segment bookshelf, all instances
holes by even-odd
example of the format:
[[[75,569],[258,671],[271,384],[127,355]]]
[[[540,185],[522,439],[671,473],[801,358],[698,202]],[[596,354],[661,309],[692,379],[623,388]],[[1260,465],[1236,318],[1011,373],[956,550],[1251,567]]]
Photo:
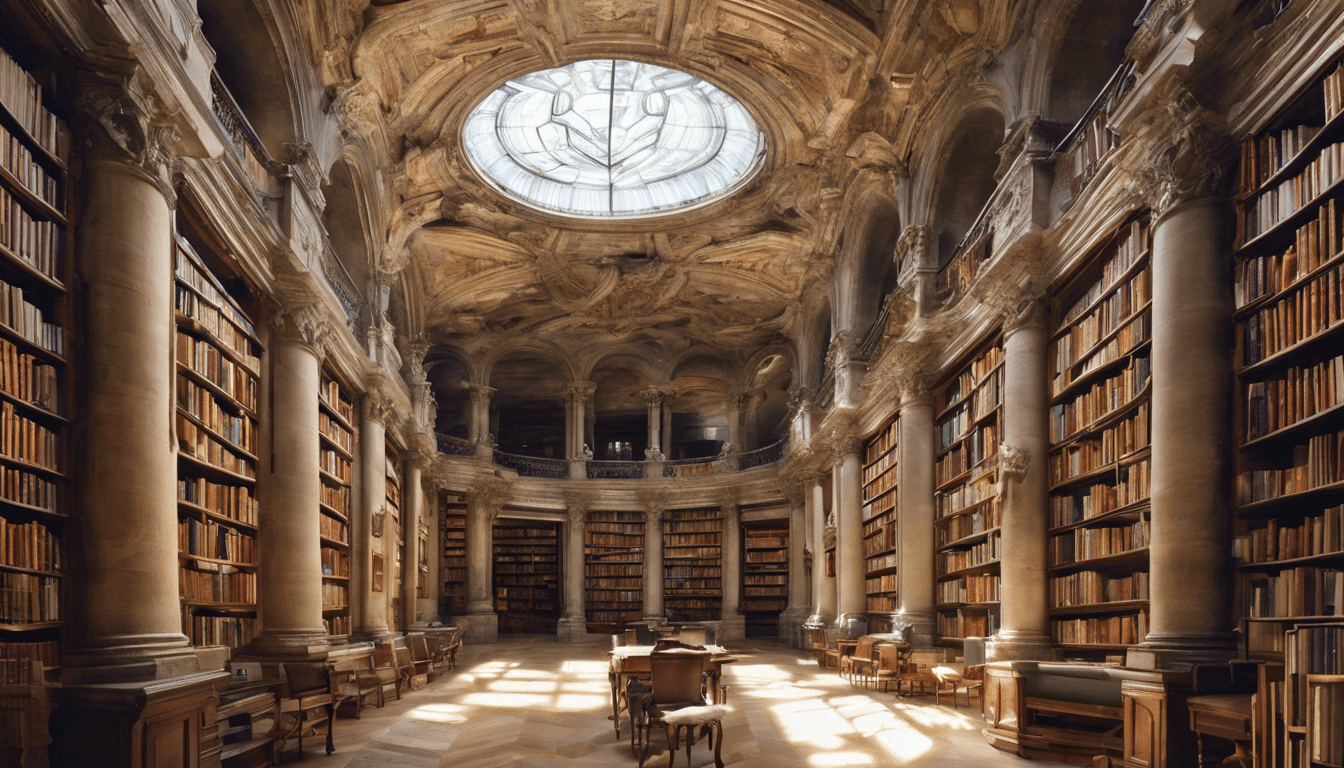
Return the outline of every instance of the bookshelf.
[[[402,586],[405,573],[405,533],[401,511],[401,495],[397,454],[389,443],[385,457],[385,489],[384,508],[388,517],[392,522],[393,536],[392,540],[391,585],[390,599],[391,613],[389,625],[399,629],[402,622]]]
[[[252,319],[240,299],[225,289],[220,254],[204,245],[197,251],[184,218],[174,254],[176,337],[175,388],[175,428],[178,441],[178,510],[179,574],[184,632],[194,645],[224,645],[235,649],[251,641],[257,628],[257,406],[261,348]]]
[[[722,517],[718,508],[667,510],[664,521],[664,608],[669,622],[718,621],[721,617],[722,595]]]
[[[466,525],[467,506],[460,495],[445,494],[441,534],[443,543],[441,577],[443,581],[441,614],[446,620],[450,617],[465,614],[467,610],[466,595]]]
[[[587,627],[590,633],[616,633],[624,630],[626,623],[640,619],[643,614],[644,516],[641,512],[612,511],[608,512],[591,512],[585,531],[585,607]]]
[[[787,519],[777,519],[743,523],[743,558],[741,610],[745,618],[745,632],[748,637],[774,637],[778,635],[778,618],[780,613],[788,607],[789,528]]]
[[[895,612],[900,610],[898,590],[898,558],[899,536],[897,502],[898,488],[899,420],[893,419],[868,442],[863,469],[863,533],[866,570],[867,610],[871,613]]]
[[[1069,655],[1097,660],[1143,640],[1147,630],[1149,586],[1148,572],[1150,443],[1151,235],[1147,216],[1137,217],[1120,226],[1074,275],[1055,290],[1051,308],[1052,330],[1048,355],[1050,368],[1048,597],[1053,641]]]
[[[508,634],[556,634],[559,615],[559,523],[524,520],[499,520],[494,527],[494,563],[493,586],[500,633]]]
[[[351,633],[350,599],[349,526],[354,440],[354,408],[348,390],[329,368],[324,367],[321,379],[319,399],[320,467],[320,507],[319,526],[322,566],[322,607],[324,623],[330,636],[345,636]]]
[[[1003,390],[1003,345],[997,336],[979,346],[938,390],[936,401],[935,508],[935,596],[938,634],[942,643],[960,646],[964,637],[992,635],[998,626],[1000,574],[1000,508],[996,496],[998,438]]]
[[[0,435],[0,571],[0,587],[8,599],[0,612],[0,656],[35,679],[40,662],[42,679],[54,679],[60,675],[65,571],[64,540],[69,511],[66,478],[71,376],[65,355],[70,312],[67,285],[71,239],[67,212],[69,132],[63,120],[49,108],[43,85],[0,48]]]

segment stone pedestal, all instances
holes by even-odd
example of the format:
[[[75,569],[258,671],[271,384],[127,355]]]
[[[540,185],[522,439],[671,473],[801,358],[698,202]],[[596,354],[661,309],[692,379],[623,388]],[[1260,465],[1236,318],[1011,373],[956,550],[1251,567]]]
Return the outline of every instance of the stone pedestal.
[[[910,624],[912,644],[919,647],[932,647],[936,640],[934,536],[934,453],[933,399],[925,390],[904,394],[899,412],[898,485],[897,516],[900,540],[898,552],[900,617]]]

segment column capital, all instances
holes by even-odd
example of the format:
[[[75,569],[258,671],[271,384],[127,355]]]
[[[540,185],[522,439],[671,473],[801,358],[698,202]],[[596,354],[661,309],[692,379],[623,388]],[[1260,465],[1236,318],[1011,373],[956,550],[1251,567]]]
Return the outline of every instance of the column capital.
[[[326,350],[333,332],[333,325],[328,314],[318,303],[282,299],[272,314],[271,321],[272,331],[282,338],[295,342],[308,348],[320,360],[326,356]]]
[[[799,387],[794,387],[789,392],[788,410],[792,414],[796,414],[802,411],[814,408],[817,393],[815,388]]]
[[[585,524],[589,515],[587,498],[582,494],[575,492],[567,492],[564,496],[565,512],[567,520],[573,525],[580,526]]]
[[[380,387],[370,389],[363,395],[364,414],[366,418],[376,422],[386,428],[392,425],[394,419],[398,413],[394,399]]]
[[[468,501],[483,511],[491,524],[498,520],[503,507],[512,496],[513,482],[501,477],[492,475],[477,479],[471,486],[467,493]]]
[[[592,381],[577,380],[568,382],[565,393],[566,399],[571,402],[579,402],[586,403],[590,402],[596,390],[597,384]]]
[[[469,396],[473,404],[478,405],[489,405],[493,397],[497,390],[486,385],[472,384],[469,387]]]
[[[651,525],[661,523],[664,512],[670,500],[670,493],[665,487],[656,489],[642,490],[636,492],[636,499],[645,513],[646,522]]]
[[[175,207],[176,194],[172,180],[172,173],[182,136],[156,96],[140,87],[135,76],[119,81],[90,75],[79,84],[76,109],[102,128],[106,136],[116,148],[121,160],[159,188],[170,205]]]
[[[671,396],[671,392],[665,388],[655,386],[651,386],[642,390],[638,393],[649,407],[661,407],[667,399]]]
[[[1148,120],[1147,129],[1140,135],[1149,148],[1147,159],[1136,176],[1134,194],[1151,208],[1155,222],[1185,202],[1202,197],[1223,197],[1229,195],[1235,182],[1235,144],[1227,134],[1224,117],[1204,107],[1184,85],[1173,79],[1157,97],[1157,103],[1145,116]]]
[[[809,484],[804,481],[784,481],[781,485],[781,490],[791,508],[795,509],[804,508],[809,494]]]
[[[724,491],[720,496],[719,503],[721,510],[721,514],[725,517],[732,515],[739,515],[741,507],[741,495],[736,489]]]
[[[863,440],[852,425],[844,425],[832,429],[827,438],[827,442],[833,461],[838,464],[842,462],[851,456],[862,455],[865,446]]]

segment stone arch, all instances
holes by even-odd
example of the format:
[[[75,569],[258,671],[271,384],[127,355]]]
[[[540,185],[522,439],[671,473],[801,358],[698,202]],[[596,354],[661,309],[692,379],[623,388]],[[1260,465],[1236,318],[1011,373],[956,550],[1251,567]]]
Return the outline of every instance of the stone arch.
[[[467,440],[470,434],[470,390],[473,374],[469,356],[456,348],[440,346],[430,351],[426,356],[423,364],[435,402],[435,432]]]
[[[594,362],[589,376],[596,386],[590,411],[592,428],[593,449],[599,459],[616,458],[642,459],[648,444],[648,422],[647,405],[641,393],[651,386],[665,383],[664,378],[647,356],[630,349],[613,350]],[[628,454],[621,446],[629,445]]]
[[[748,377],[746,384],[748,390],[761,393],[761,401],[752,415],[754,422],[746,426],[753,436],[755,445],[744,446],[744,450],[766,446],[774,443],[786,436],[789,430],[790,400],[797,369],[794,350],[784,345],[771,345],[760,350],[751,356],[745,369]]]
[[[327,203],[322,215],[323,223],[336,258],[350,280],[357,293],[381,304],[385,297],[374,296],[370,288],[370,281],[375,275],[373,263],[376,246],[371,234],[376,231],[371,215],[369,191],[363,182],[363,174],[356,164],[343,156],[332,166],[327,183],[322,190]]]
[[[566,411],[564,397],[569,382],[573,379],[569,362],[564,355],[545,345],[514,345],[493,358],[488,368],[489,384],[494,390],[491,407],[491,431],[495,436],[500,450],[520,455],[561,459],[565,458]]]
[[[1078,0],[1055,0],[1053,11],[1041,17],[1057,19],[1056,23],[1044,27],[1032,50],[1040,52],[1035,60],[1028,63],[1029,80],[1026,91],[1029,106],[1047,120],[1071,126],[1081,119],[1125,58],[1125,48],[1135,31],[1134,22],[1145,5],[1145,0],[1117,0],[1105,3],[1089,3]]]
[[[1005,121],[1002,110],[991,104],[980,102],[970,105],[957,121],[933,167],[940,168],[933,181],[930,198],[930,246],[937,255],[937,263],[940,267],[951,260],[962,240],[972,228],[997,186],[998,151],[1004,139]]]
[[[860,337],[865,335],[877,316],[884,298],[896,285],[897,269],[893,259],[896,244],[901,234],[901,222],[897,201],[887,191],[878,189],[869,191],[849,219],[835,273],[833,295],[836,326]]]
[[[298,118],[300,111],[295,88],[283,58],[273,26],[254,0],[198,0],[197,9],[202,22],[202,33],[216,53],[215,70],[271,158],[280,160],[286,156],[286,144],[296,143],[302,135]]]
[[[741,366],[716,351],[694,348],[685,352],[675,360],[670,370],[669,381],[677,393],[676,407],[673,414],[673,458],[690,458],[716,455],[730,437],[729,396],[741,383]]]

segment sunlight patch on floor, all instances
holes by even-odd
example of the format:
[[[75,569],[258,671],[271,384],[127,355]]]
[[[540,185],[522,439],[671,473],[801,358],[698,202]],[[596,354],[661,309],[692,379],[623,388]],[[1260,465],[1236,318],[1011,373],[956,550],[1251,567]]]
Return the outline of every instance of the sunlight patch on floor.
[[[582,711],[602,709],[609,710],[611,705],[609,696],[572,693],[563,693],[555,698],[554,708],[569,711]]]
[[[847,766],[866,766],[877,765],[876,759],[872,756],[863,752],[851,751],[829,751],[808,756],[808,765],[814,768],[839,768]]]
[[[777,730],[790,742],[825,750],[836,750],[845,745],[846,737],[857,733],[849,721],[842,717],[821,700],[813,699],[808,701],[792,702],[773,706],[769,708],[777,723]]]
[[[546,708],[553,703],[554,697],[547,694],[499,693],[473,692],[462,697],[462,703],[469,706],[475,706],[508,709],[533,708]]]
[[[422,721],[445,723],[463,723],[469,718],[469,708],[453,704],[427,704],[418,706],[410,710],[407,714],[409,718]]]
[[[485,687],[490,691],[503,692],[536,693],[553,692],[559,691],[560,683],[553,680],[497,680],[490,683]]]

